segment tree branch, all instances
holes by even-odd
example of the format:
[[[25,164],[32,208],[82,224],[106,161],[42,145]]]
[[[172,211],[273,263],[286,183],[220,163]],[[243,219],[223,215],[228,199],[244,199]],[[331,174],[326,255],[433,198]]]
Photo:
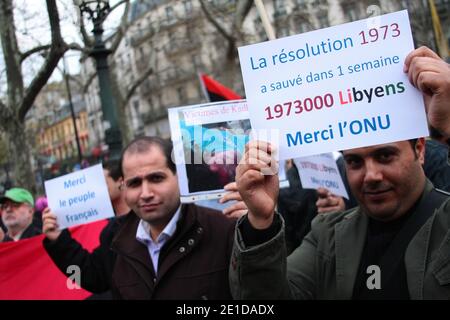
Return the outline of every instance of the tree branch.
[[[96,73],[92,73],[89,77],[85,84],[83,85],[82,90],[82,91],[84,94],[87,93],[88,90],[92,82],[95,78],[97,74]]]
[[[30,56],[41,51],[44,51],[50,49],[51,45],[42,45],[29,50],[21,54],[21,63],[25,60]]]
[[[89,54],[89,50],[85,49],[87,48],[82,47],[77,43],[69,43],[71,44],[66,44],[67,48],[70,50],[80,51],[81,52],[85,54]]]
[[[21,102],[24,87],[23,82],[23,77],[20,66],[20,59],[21,57],[17,42],[16,31],[14,22],[13,7],[12,0],[2,0],[0,3],[0,19],[2,26],[0,29],[0,36],[3,52],[3,59],[6,66],[7,95],[7,105],[10,107],[15,106]]]
[[[120,1],[110,8],[110,12],[111,12],[124,3],[125,3],[129,4],[129,0],[122,0]]]
[[[85,47],[92,47],[94,46],[94,42],[93,38],[89,36],[86,30],[83,17],[80,11],[78,11],[78,17],[80,29],[80,31]],[[76,6],[75,2],[74,0],[74,5]]]
[[[153,74],[153,68],[151,67],[149,67],[133,84],[129,89],[126,95],[125,100],[125,105],[128,104],[129,101],[135,92],[138,87],[152,74]]]
[[[123,0],[118,3],[112,7],[111,11],[118,7],[121,4],[126,3],[126,8],[125,6],[124,12],[121,18],[121,22],[116,33],[113,43],[111,45],[110,49],[113,53],[114,52],[116,51],[119,45],[122,40],[125,33],[128,28],[128,14],[130,6],[130,4],[129,0]]]
[[[66,74],[66,75],[70,81],[71,81],[75,82],[79,89],[83,88],[83,85],[80,79],[69,74]]]
[[[31,108],[36,97],[47,82],[57,65],[60,59],[68,49],[68,47],[63,40],[61,35],[59,15],[56,0],[46,0],[49,19],[51,30],[51,47],[43,65],[26,90],[18,111],[19,119],[24,120],[26,114],[30,108]]]
[[[219,32],[221,34],[231,43],[235,42],[235,38],[226,31],[220,24],[212,15],[206,6],[204,2],[204,0],[199,0],[200,4],[202,9],[205,14],[206,18],[214,25]]]
[[[251,9],[253,5],[253,1],[251,0],[241,0],[236,2],[236,12],[234,17],[233,26],[235,31],[239,31],[241,28],[244,21]]]
[[[11,109],[12,108],[7,107],[0,99],[0,128],[6,130],[5,127],[6,123],[10,120],[13,115]]]

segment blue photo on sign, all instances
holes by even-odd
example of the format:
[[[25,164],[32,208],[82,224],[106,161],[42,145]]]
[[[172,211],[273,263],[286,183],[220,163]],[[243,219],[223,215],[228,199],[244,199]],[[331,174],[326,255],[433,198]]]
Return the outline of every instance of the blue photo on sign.
[[[236,168],[244,152],[245,145],[249,140],[249,136],[251,128],[249,119],[187,125],[182,112],[179,113],[183,145],[189,193],[222,189],[227,184],[234,181]]]

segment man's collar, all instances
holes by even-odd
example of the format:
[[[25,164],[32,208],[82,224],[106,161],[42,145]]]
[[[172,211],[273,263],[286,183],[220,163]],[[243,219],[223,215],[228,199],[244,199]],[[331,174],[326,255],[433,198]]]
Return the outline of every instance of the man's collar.
[[[169,222],[165,227],[156,240],[157,241],[153,241],[150,231],[150,224],[144,220],[140,219],[136,233],[136,239],[142,242],[146,243],[150,241],[157,243],[163,239],[167,239],[173,236],[176,230],[177,223],[181,215],[181,205],[180,205],[173,216]]]

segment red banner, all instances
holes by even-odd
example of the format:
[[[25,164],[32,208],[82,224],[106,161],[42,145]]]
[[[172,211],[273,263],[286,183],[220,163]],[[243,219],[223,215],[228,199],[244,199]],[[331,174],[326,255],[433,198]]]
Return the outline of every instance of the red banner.
[[[55,265],[44,249],[42,242],[45,235],[41,235],[35,237],[14,242],[0,243],[0,300],[79,300],[87,298],[91,293],[82,289],[69,289],[67,285],[67,276],[62,273]],[[90,252],[99,245],[99,236],[102,230],[107,225],[107,220],[103,220],[87,224],[74,227],[70,229],[72,236],[86,249]]]
[[[243,98],[229,88],[225,86],[219,82],[213,79],[205,74],[201,74],[200,76],[209,99],[211,102],[229,100],[238,100]]]

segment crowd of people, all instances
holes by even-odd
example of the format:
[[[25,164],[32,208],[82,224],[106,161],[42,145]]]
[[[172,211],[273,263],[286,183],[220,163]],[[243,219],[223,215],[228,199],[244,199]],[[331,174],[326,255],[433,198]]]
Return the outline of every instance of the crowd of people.
[[[35,203],[33,195],[23,188],[11,188],[0,198],[1,212],[0,242],[17,241],[44,233],[44,249],[64,275],[69,265],[78,265],[81,270],[81,287],[97,295],[92,298],[140,299],[416,299],[450,299],[450,195],[442,190],[450,191],[449,139],[450,135],[450,66],[428,48],[422,47],[407,55],[404,69],[413,85],[423,94],[430,128],[430,139],[421,138],[353,149],[343,151],[338,165],[351,198],[347,200],[332,194],[328,189],[308,190],[302,188],[295,165],[291,165],[287,172],[291,187],[281,190],[273,161],[274,147],[263,141],[251,141],[246,145],[245,152],[236,170],[236,181],[226,186],[227,193],[220,202],[233,201],[222,213],[193,204],[181,204],[176,167],[172,160],[172,143],[157,137],[138,137],[124,148],[119,162],[104,163],[104,174],[115,213],[101,233],[99,246],[92,252],[86,251],[67,229],[59,230],[56,216],[43,197]],[[272,175],[261,175],[262,170],[274,170]]]

